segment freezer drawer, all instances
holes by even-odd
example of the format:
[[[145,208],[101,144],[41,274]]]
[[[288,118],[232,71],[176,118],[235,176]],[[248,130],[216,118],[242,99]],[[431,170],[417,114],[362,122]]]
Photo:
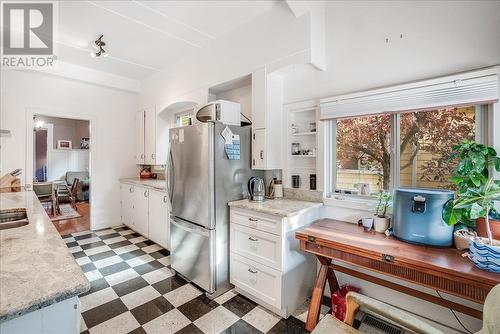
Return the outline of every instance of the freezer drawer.
[[[215,237],[215,231],[206,229],[171,216],[170,221],[171,245],[171,267],[177,272],[210,293],[215,292],[215,284],[214,279],[215,275],[211,275],[214,269],[212,262],[214,258],[211,244]]]

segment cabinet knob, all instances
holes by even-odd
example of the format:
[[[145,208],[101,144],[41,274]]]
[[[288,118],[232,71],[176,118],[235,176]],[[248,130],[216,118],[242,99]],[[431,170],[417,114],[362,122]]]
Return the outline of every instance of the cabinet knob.
[[[260,150],[260,159],[264,159],[264,151],[262,150]]]
[[[133,187],[130,187],[129,190],[130,193],[133,193],[134,189]]]
[[[163,197],[163,202],[166,203],[168,202],[168,197],[166,196]]]
[[[155,154],[151,154],[151,158],[154,159],[155,159]]]
[[[248,272],[253,273],[251,274],[255,274],[259,271],[253,270],[255,269],[248,268]]]
[[[145,192],[144,190],[144,197],[148,197],[148,193],[150,193],[146,190]]]
[[[141,154],[140,158],[143,159],[144,159],[144,154]]]
[[[247,219],[252,222],[257,222],[258,220],[259,219],[251,218],[251,217]]]
[[[251,241],[258,241],[258,239],[254,237],[251,236],[247,238]]]

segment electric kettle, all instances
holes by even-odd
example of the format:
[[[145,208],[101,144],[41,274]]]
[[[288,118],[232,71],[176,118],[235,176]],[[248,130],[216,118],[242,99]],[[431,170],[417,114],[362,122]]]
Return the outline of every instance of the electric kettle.
[[[251,177],[248,182],[248,191],[250,196],[250,200],[252,201],[263,202],[265,198],[265,185],[263,179],[259,177]]]

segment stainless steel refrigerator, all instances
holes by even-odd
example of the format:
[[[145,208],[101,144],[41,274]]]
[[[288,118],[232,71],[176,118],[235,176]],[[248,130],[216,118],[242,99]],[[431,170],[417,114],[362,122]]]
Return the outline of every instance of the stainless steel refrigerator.
[[[225,150],[225,139],[220,135],[227,126],[216,122],[208,122],[194,125],[170,129],[169,135],[170,143],[169,165],[167,167],[167,176],[172,208],[170,219],[171,249],[171,267],[179,274],[205,290],[208,295],[216,296],[230,289],[229,276],[229,209],[227,202],[244,198],[248,194],[247,181],[252,175],[260,173],[251,170],[251,136],[250,129],[236,126],[228,126],[234,135],[239,135],[240,145],[239,160],[230,160]]]

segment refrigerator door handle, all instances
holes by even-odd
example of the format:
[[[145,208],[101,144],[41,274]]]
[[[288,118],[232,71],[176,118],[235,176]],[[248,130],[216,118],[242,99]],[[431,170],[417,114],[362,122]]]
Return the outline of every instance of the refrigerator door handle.
[[[203,235],[207,237],[209,236],[208,230],[205,229],[192,224],[181,220],[175,216],[171,216],[171,224],[175,225],[180,228],[188,232],[199,234]]]
[[[170,202],[171,206],[172,205],[173,197],[174,178],[173,161],[172,151],[170,149],[169,151],[169,156],[167,164],[167,191]]]

